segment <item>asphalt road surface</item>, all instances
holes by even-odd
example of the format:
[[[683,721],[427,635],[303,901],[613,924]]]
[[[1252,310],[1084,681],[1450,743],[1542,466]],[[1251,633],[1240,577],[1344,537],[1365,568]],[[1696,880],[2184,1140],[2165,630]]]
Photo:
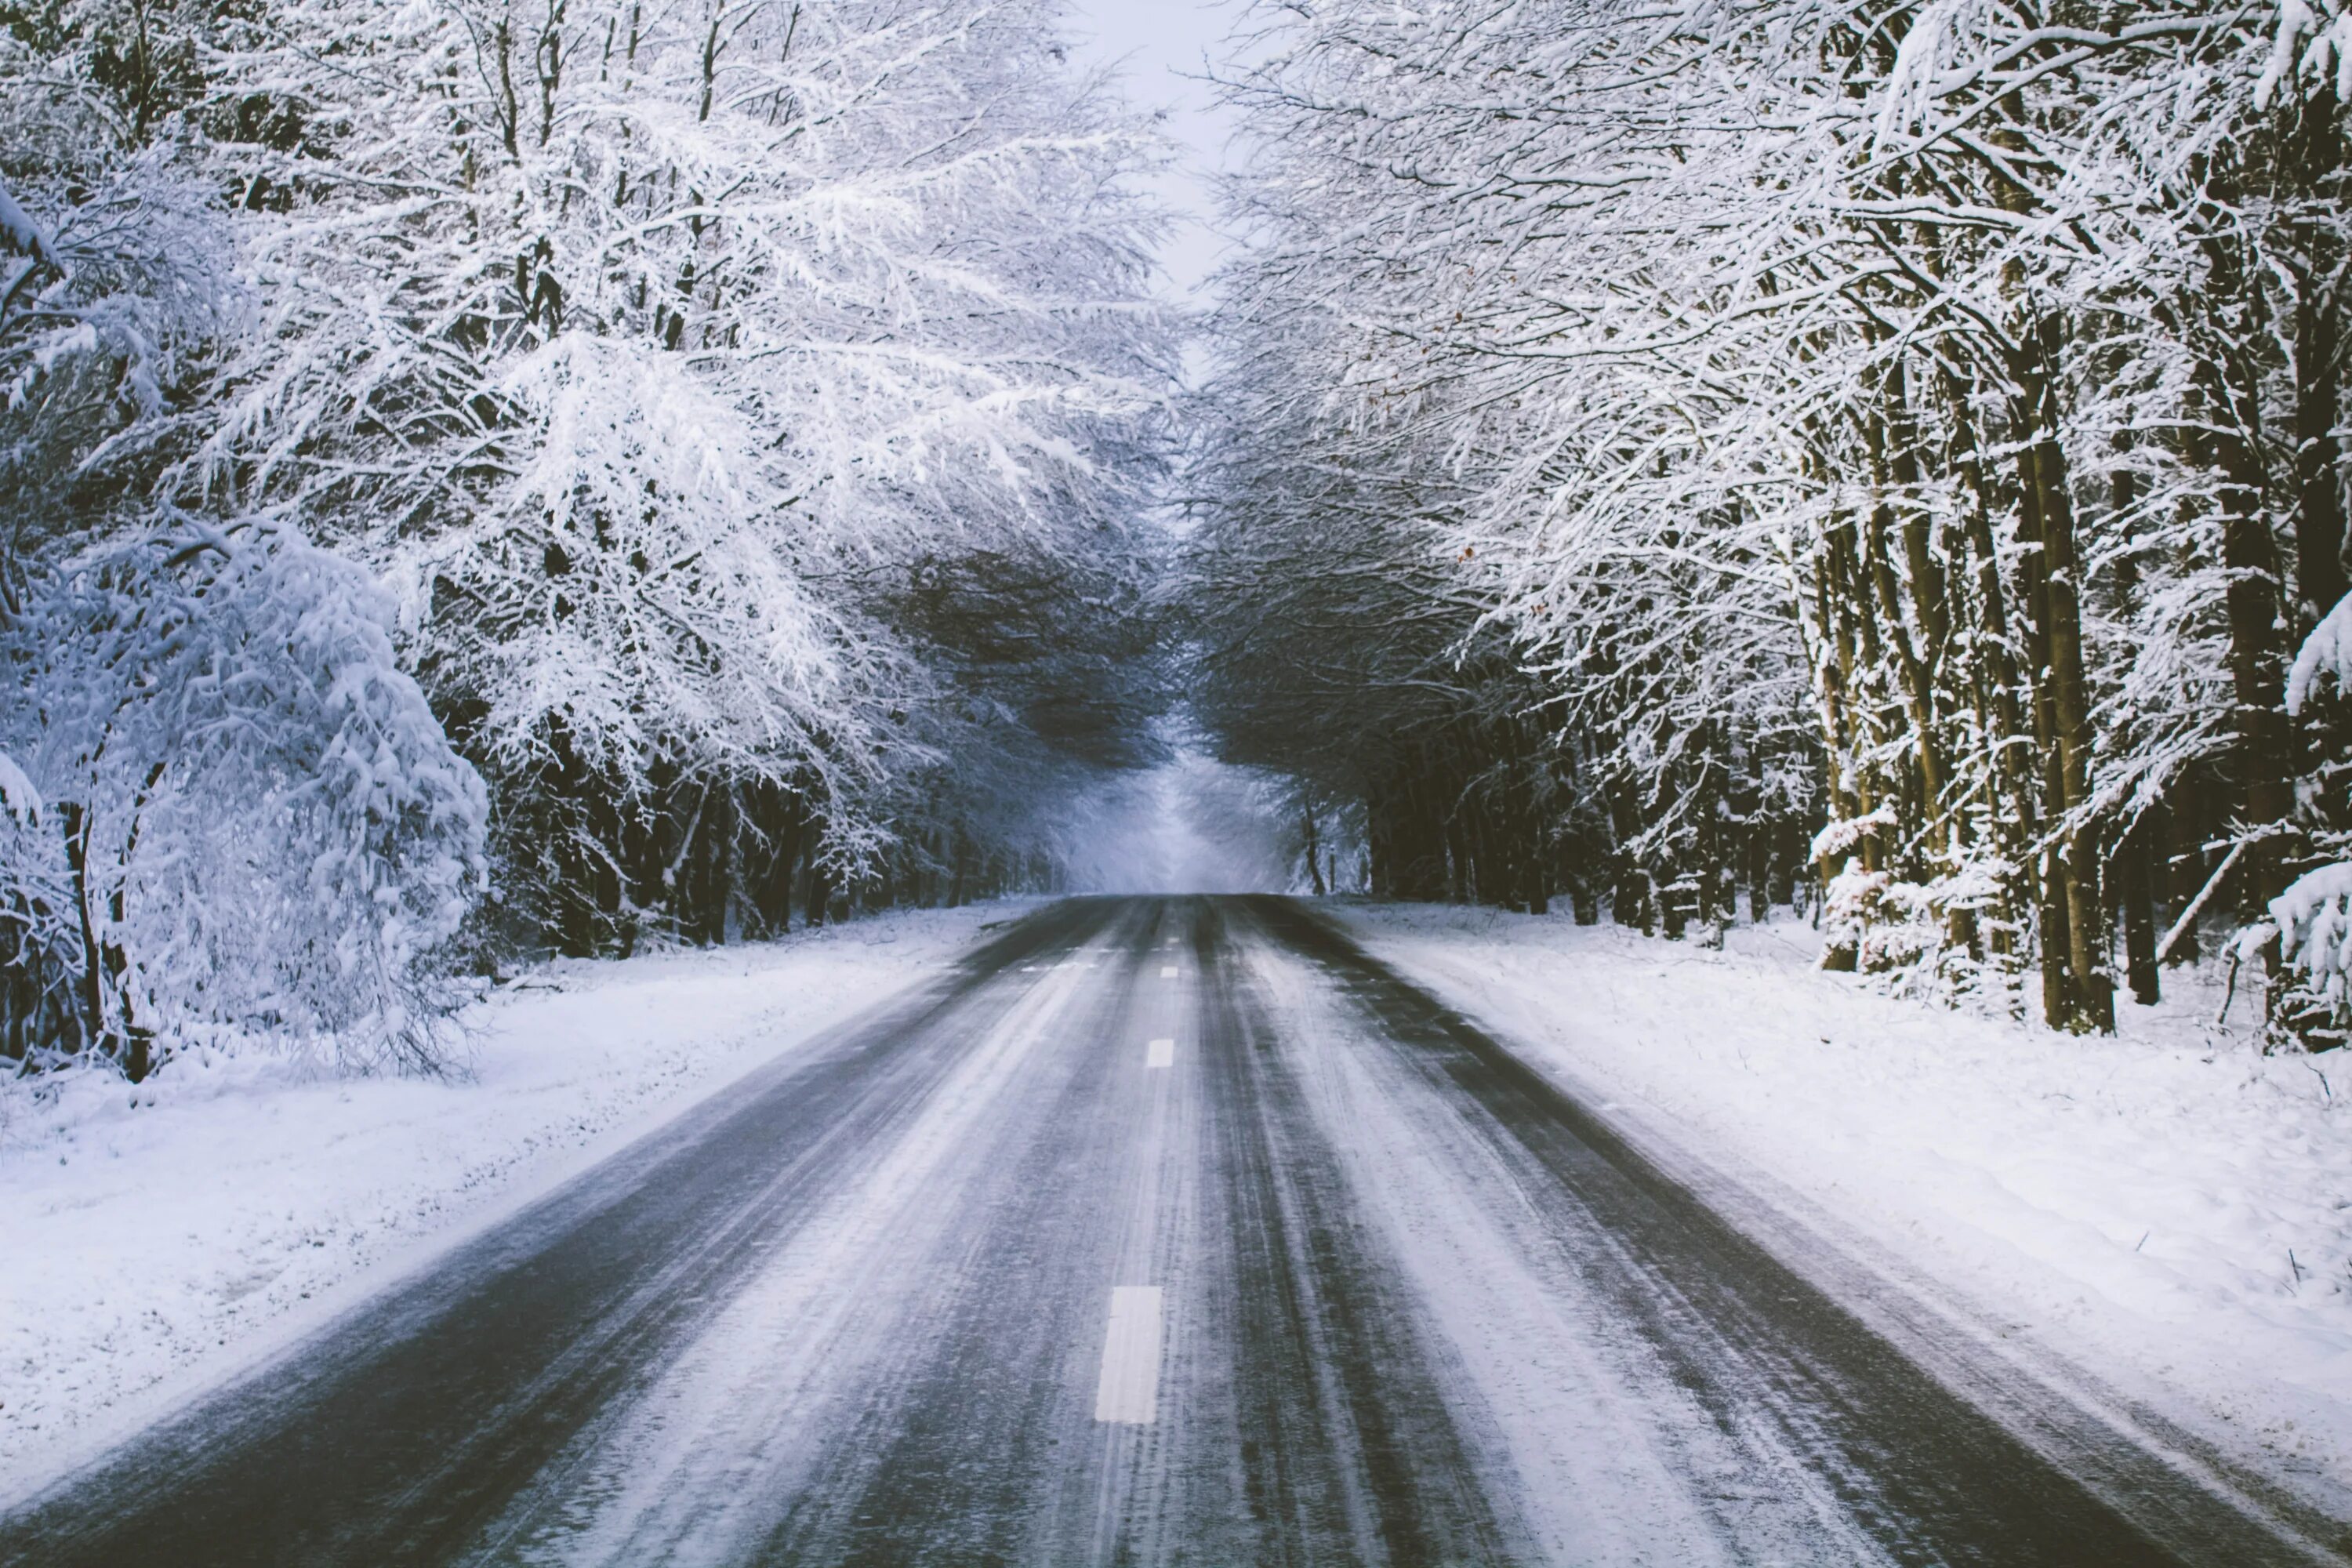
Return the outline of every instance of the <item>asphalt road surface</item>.
[[[2326,1525],[2191,1476],[2058,1395],[1943,1367],[1867,1327],[1895,1309],[1816,1284],[1585,1108],[1296,904],[1276,899],[1070,900],[1017,921],[945,979],[750,1079],[0,1521],[5,1564],[1255,1564],[1717,1563],[2255,1564],[2312,1561]]]

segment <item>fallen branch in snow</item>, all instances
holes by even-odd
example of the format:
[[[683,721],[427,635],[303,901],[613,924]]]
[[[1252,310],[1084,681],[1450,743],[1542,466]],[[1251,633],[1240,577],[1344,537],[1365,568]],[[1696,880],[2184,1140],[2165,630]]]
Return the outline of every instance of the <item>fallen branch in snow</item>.
[[[2159,964],[2166,961],[2176,943],[2192,926],[2197,918],[2242,855],[2248,840],[2242,840],[2233,846],[2221,865],[2168,931],[2157,947],[2156,961]]]

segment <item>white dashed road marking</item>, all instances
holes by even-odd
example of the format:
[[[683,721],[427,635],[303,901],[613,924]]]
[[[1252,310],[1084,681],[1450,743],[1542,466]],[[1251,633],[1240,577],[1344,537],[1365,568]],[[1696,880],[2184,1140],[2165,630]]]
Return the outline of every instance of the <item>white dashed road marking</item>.
[[[1118,1287],[1113,1289],[1096,1405],[1097,1421],[1148,1425],[1155,1420],[1161,1334],[1161,1289],[1158,1287]]]
[[[1173,1038],[1159,1038],[1149,1041],[1146,1069],[1172,1068],[1174,1046]]]

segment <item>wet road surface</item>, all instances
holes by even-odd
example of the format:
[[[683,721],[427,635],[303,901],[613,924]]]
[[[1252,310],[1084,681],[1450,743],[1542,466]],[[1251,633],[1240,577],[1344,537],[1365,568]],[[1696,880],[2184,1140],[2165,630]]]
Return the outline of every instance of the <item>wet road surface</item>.
[[[1298,904],[1276,899],[1072,900],[1022,919],[942,980],[735,1087],[226,1389],[206,1397],[0,1522],[0,1564],[676,1564],[2265,1563],[2337,1560],[2243,1498],[2195,1481],[2052,1395],[1978,1378],[1965,1399],[1865,1325],[1869,1316],[1793,1269],[1583,1107]]]

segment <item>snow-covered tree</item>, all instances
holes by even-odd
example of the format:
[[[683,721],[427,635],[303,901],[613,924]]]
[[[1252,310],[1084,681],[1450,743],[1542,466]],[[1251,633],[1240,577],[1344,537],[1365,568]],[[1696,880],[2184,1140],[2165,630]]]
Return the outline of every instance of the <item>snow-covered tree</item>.
[[[1328,325],[1280,366],[1302,418],[1234,426],[1228,447],[1289,451],[1328,487],[1383,485],[1383,526],[1420,537],[1410,572],[1439,564],[1474,612],[1464,651],[1499,633],[1540,684],[1556,772],[1580,780],[1558,840],[1566,880],[1613,852],[1702,918],[1729,909],[1728,883],[1809,856],[1829,898],[1832,961],[2000,998],[2032,989],[2053,1025],[2101,1028],[2112,1019],[2111,911],[2120,912],[2126,978],[2144,1001],[2157,990],[2157,906],[2184,907],[2227,865],[2225,908],[2252,918],[2321,849],[2344,805],[2324,784],[2343,742],[2285,712],[2286,651],[2343,589],[2344,23],[2336,6],[1773,1],[1738,7],[1568,0],[1498,8],[1327,3],[1275,12],[1255,68],[1231,84],[1255,147],[1234,209],[1254,245],[1229,276],[1222,328],[1233,364],[1274,363],[1285,323],[1312,308]],[[1649,919],[1641,888],[1614,874],[1621,916]]]
[[[137,1076],[190,1040],[264,1034],[358,1065],[425,1065],[448,943],[496,862],[504,886],[486,934],[590,952],[654,935],[719,940],[835,902],[964,897],[1055,879],[1073,798],[1156,754],[1162,633],[1150,581],[1166,543],[1146,514],[1167,457],[1174,326],[1149,291],[1153,214],[1128,179],[1161,154],[1148,127],[1067,63],[1051,0],[642,5],[277,0],[230,8],[89,2],[15,18],[0,43],[1,639],[23,700],[0,704],[0,1018],[14,1058],[108,1058]]]
[[[1169,328],[1146,294],[1150,216],[1122,182],[1155,153],[1144,132],[1063,62],[1053,6],[1027,0],[521,8],[488,0],[401,10],[362,0],[293,0],[223,70],[216,99],[271,101],[301,135],[236,148],[236,188],[285,212],[250,244],[266,300],[264,330],[222,379],[223,420],[185,486],[300,510],[316,533],[376,564],[400,588],[408,649],[466,749],[497,781],[508,863],[571,947],[646,925],[724,926],[736,830],[755,801],[754,839],[789,836],[835,873],[871,862],[921,777],[964,773],[959,748],[996,744],[991,724],[969,722],[971,660],[912,613],[931,583],[1106,563],[1112,574],[1151,461],[1149,425],[1170,369]]]
[[[21,700],[0,716],[0,744],[33,793],[15,814],[15,843],[46,919],[28,937],[67,963],[71,997],[50,1050],[102,1050],[137,1081],[175,1048],[272,1037],[345,1068],[438,1068],[436,946],[454,934],[480,890],[488,804],[479,777],[452,752],[415,681],[399,669],[391,641],[392,602],[361,568],[314,547],[288,528],[255,521],[228,531],[195,524],[84,552],[37,584],[0,638],[0,666]]]

